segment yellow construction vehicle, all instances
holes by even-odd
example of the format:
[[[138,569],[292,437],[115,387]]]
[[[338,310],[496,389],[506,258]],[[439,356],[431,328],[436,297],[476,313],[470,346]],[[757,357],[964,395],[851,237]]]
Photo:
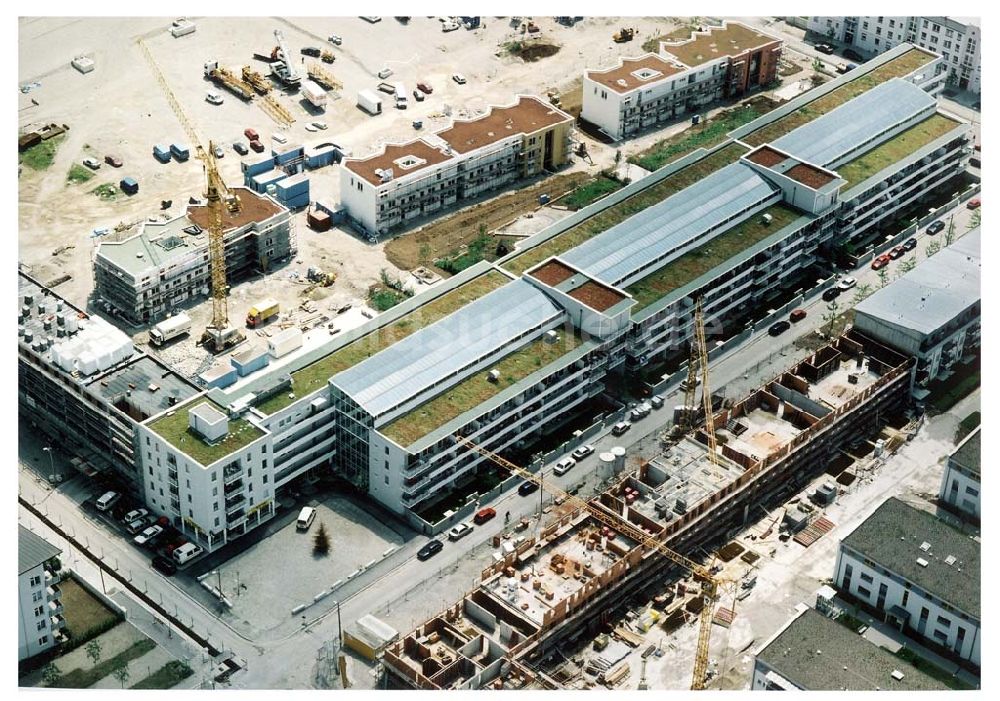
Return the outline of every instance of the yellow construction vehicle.
[[[326,89],[337,91],[343,88],[342,83],[320,65],[314,62],[307,63],[307,72],[310,79]]]
[[[333,63],[336,57],[332,52],[328,50],[324,50],[321,54],[321,60],[325,63]]]
[[[631,41],[634,37],[635,32],[634,28],[621,28],[618,32],[614,33],[612,38],[615,43],[623,43]]]
[[[266,95],[271,91],[272,87],[270,83],[265,76],[254,70],[249,66],[242,67],[242,78],[244,82],[248,84],[258,93],[262,95]]]
[[[667,559],[691,572],[702,586],[703,606],[699,615],[699,631],[691,690],[705,689],[711,628],[715,605],[722,585],[733,583],[715,577],[708,568],[669,548],[654,535],[650,535],[620,516],[597,505],[564,491],[550,482],[461,436],[455,435],[457,443],[481,454],[509,472],[537,485],[560,500],[587,511],[592,518],[650,549],[654,549]]]
[[[220,175],[214,155],[214,145],[210,140],[207,149],[202,145],[202,141],[176,98],[154,58],[143,40],[139,38],[137,42],[175,115],[178,119],[196,150],[196,156],[203,164],[205,179],[205,196],[209,213],[208,242],[212,287],[213,314],[212,322],[203,335],[202,342],[218,352],[243,340],[243,333],[228,324],[227,283],[223,218],[227,212],[231,216],[240,212],[241,204],[237,195],[229,189]]]

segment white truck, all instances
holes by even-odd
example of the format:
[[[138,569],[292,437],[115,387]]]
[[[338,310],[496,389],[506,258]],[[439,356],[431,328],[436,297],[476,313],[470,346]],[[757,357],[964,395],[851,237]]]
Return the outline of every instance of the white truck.
[[[173,22],[170,31],[173,37],[177,38],[194,32],[196,29],[196,24],[193,22],[185,18],[179,18]]]
[[[154,345],[161,346],[173,339],[190,332],[192,324],[191,318],[186,313],[179,313],[157,324],[150,330],[149,334],[150,342]]]
[[[301,90],[306,99],[315,107],[321,110],[325,110],[327,99],[327,93],[317,84],[311,80],[303,81]]]
[[[400,82],[395,84],[394,89],[395,89],[394,93],[395,107],[398,109],[406,109],[408,105],[408,97],[406,88],[404,84]]]
[[[377,115],[382,113],[382,101],[373,91],[365,89],[358,92],[357,103],[360,108],[372,115]]]

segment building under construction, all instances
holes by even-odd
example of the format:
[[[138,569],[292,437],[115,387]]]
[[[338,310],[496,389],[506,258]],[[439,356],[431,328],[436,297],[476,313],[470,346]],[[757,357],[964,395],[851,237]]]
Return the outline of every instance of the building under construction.
[[[663,447],[661,454],[614,480],[612,486],[589,503],[659,539],[671,549],[696,560],[747,526],[760,507],[775,506],[820,474],[845,446],[865,436],[874,439],[882,422],[906,409],[914,361],[852,330],[712,417],[719,447],[714,461],[707,451],[708,438],[703,428]],[[517,688],[526,685],[557,688],[582,670],[561,655],[553,660],[553,652],[610,626],[624,643],[639,638],[633,629],[663,625],[669,630],[699,611],[703,600],[697,586],[673,586],[688,573],[669,563],[654,549],[603,525],[582,508],[565,508],[534,537],[526,538],[483,571],[478,588],[386,649],[383,662],[387,674],[403,687],[426,689]],[[624,627],[612,614],[633,596],[646,593],[658,602],[655,612]],[[613,687],[615,667],[589,670],[600,680]]]

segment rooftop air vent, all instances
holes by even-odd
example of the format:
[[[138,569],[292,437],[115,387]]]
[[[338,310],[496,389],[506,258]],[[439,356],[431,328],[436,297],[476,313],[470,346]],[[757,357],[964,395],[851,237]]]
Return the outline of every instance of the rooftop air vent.
[[[927,552],[931,549],[931,544],[925,541],[921,544],[920,548],[922,551]]]
[[[922,558],[917,558],[916,563],[922,567],[927,567],[929,563],[928,561]]]
[[[896,681],[900,681],[904,678],[904,674],[900,671],[898,670],[894,670],[891,674],[892,678],[896,680]]]
[[[488,380],[493,383],[498,383],[500,378],[500,374],[498,370],[494,369],[488,373]]]
[[[950,555],[946,557],[945,562],[947,565],[951,566],[955,564],[957,560],[956,556]]]

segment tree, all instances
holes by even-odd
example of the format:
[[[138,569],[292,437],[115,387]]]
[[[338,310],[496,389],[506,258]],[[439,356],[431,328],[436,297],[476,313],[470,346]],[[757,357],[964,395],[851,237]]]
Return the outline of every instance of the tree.
[[[929,242],[925,250],[926,255],[928,258],[936,254],[941,248],[941,243],[935,240]]]
[[[972,215],[967,226],[967,230],[971,230],[980,226],[981,222],[981,213],[978,209]]]
[[[818,72],[822,70],[823,66],[823,62],[819,58],[815,58],[812,62],[811,66],[814,71]]]
[[[124,662],[112,670],[112,674],[120,683],[123,690],[130,678],[130,674],[127,662]]]
[[[916,267],[916,260],[912,258],[908,259],[908,260],[901,262],[899,266],[898,265],[896,280],[912,270]]]
[[[873,290],[870,284],[865,283],[860,285],[857,287],[852,301],[855,305],[859,303],[872,293]]]
[[[431,246],[427,243],[422,243],[419,249],[419,259],[422,264],[426,265],[430,261],[431,253]]]
[[[823,321],[827,323],[827,334],[832,336],[834,324],[838,317],[839,305],[837,301],[833,299],[827,306],[827,313],[823,314],[822,317]]]
[[[85,650],[86,654],[92,661],[95,667],[100,660],[102,651],[100,642],[96,639],[86,643]]]
[[[54,663],[50,662],[45,665],[41,671],[42,679],[46,686],[50,687],[54,685],[62,675],[62,674],[58,667]]]
[[[949,246],[953,243],[955,234],[955,230],[954,215],[952,215],[949,220],[949,222],[944,239],[945,237],[945,245]]]
[[[884,287],[888,284],[889,280],[888,270],[884,267],[878,270],[878,276],[880,283],[880,287]]]
[[[325,524],[321,521],[318,531],[314,537],[313,550],[314,555],[319,555],[324,556],[328,554],[330,549],[330,543],[329,536],[325,528]]]

